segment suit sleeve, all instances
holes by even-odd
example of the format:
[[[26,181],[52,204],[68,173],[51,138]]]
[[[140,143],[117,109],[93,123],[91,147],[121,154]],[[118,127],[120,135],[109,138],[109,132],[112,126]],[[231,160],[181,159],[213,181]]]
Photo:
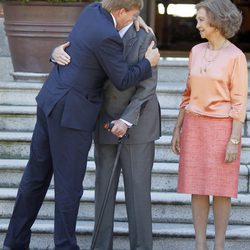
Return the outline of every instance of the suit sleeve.
[[[121,117],[121,119],[125,120],[133,124],[133,125],[137,125],[143,105],[155,95],[157,83],[157,67],[153,67],[152,70],[152,77],[146,80],[140,82],[136,89],[135,93],[132,97],[130,102],[124,111]],[[139,60],[144,56],[147,49],[152,40],[156,40],[155,39],[152,34],[147,34],[146,38],[143,43],[140,49],[139,54]]]
[[[124,90],[131,86],[137,85],[141,81],[150,78],[152,75],[151,67],[149,61],[143,57],[138,63],[132,66],[128,66],[123,56],[123,47],[122,40],[118,37],[110,37],[103,40],[96,49],[95,53],[98,59],[98,60],[108,77],[118,90]]]

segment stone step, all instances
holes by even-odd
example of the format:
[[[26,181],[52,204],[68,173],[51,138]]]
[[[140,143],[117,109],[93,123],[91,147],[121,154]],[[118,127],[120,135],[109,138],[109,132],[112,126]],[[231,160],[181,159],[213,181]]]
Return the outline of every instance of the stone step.
[[[162,57],[159,63],[158,68],[158,80],[161,82],[170,82],[179,83],[186,82],[187,77],[188,73],[188,58],[172,57]],[[5,80],[13,80],[13,79],[10,75],[11,72],[13,72],[13,68],[11,60],[11,58],[7,56],[0,56],[0,62],[1,68],[0,79]],[[248,62],[248,70],[250,74],[250,62]],[[249,82],[250,84],[250,80],[249,78]]]
[[[5,159],[24,159],[29,157],[30,144],[32,133],[30,132],[14,132],[0,131],[0,158]],[[155,159],[156,162],[178,162],[179,157],[172,152],[171,147],[171,136],[162,136],[158,141],[157,139],[155,146],[156,150]],[[242,137],[241,164],[250,164],[250,137]],[[93,146],[92,146],[89,153],[89,159],[93,159]]]
[[[179,158],[179,157],[172,152],[171,147],[171,136],[163,136],[158,140],[156,142],[156,161],[163,162],[178,162]],[[250,161],[250,138],[248,137],[243,137],[242,140],[241,159],[241,163],[244,164],[248,164]]]
[[[153,223],[153,250],[191,250],[195,249],[194,234],[193,224],[171,223]],[[54,228],[52,220],[36,220],[32,228],[32,235],[31,239],[30,250],[43,250],[45,249],[50,250],[54,249],[53,238],[53,234]],[[226,239],[225,250],[249,250],[250,240],[250,225],[229,225],[226,235]],[[94,224],[93,221],[78,221],[76,229],[77,240],[81,250],[89,250],[91,245],[92,233]],[[125,250],[129,249],[128,230],[127,223],[121,222],[114,222],[114,250]],[[208,225],[207,232],[208,245],[209,249],[213,249],[214,237],[214,229],[212,225]],[[3,242],[8,225],[9,220],[5,219],[0,219],[0,241]]]
[[[31,105],[36,106],[35,98],[39,91],[42,86],[42,83],[34,83],[24,82],[2,81],[0,79],[0,105]],[[185,86],[184,83],[173,83],[159,82],[157,88],[157,93],[161,107],[164,108],[178,108],[181,98],[181,94],[183,91]]]
[[[161,111],[161,122],[162,134],[165,135],[172,135],[173,130],[175,126],[179,110],[175,109],[170,109],[162,108]],[[246,115],[246,119],[243,127],[242,136],[249,137],[250,135],[250,111],[247,111]]]
[[[170,58],[161,58],[158,67],[158,81],[163,82],[172,82],[177,83],[186,82],[186,80],[188,73],[188,58],[174,58],[168,57]]]
[[[192,223],[191,200],[191,195],[166,192],[151,192],[152,206],[152,214],[153,222],[176,223]],[[232,199],[232,207],[230,219],[230,224],[241,224],[250,225],[250,220],[249,214],[250,206],[250,194],[239,194],[237,199]],[[13,210],[14,202],[16,197],[17,189],[9,188],[0,188],[0,217],[9,219]],[[80,204],[78,220],[94,220],[94,190],[85,190]],[[38,216],[41,219],[53,219],[54,215],[54,190],[50,189],[47,194]],[[127,220],[126,208],[124,198],[124,194],[122,191],[118,191],[116,201],[115,220],[126,222]],[[209,223],[213,222],[212,208],[209,217]]]
[[[36,120],[36,106],[0,105],[0,131],[22,131],[24,132],[33,131]],[[161,115],[162,135],[171,135],[173,131],[176,121],[179,110],[175,109],[171,109],[161,108]],[[250,112],[248,110],[242,134],[243,136],[248,137],[250,136]]]
[[[155,162],[153,167],[152,176],[152,191],[175,191],[177,184],[177,179],[178,163],[159,163]],[[24,159],[0,159],[0,187],[6,187],[11,188],[18,187],[24,169],[28,161]],[[83,185],[85,190],[93,190],[95,186],[95,165],[94,161],[89,161],[87,165],[87,169]],[[241,192],[248,192],[249,189],[247,185],[248,181],[248,165],[242,165],[241,170],[241,179],[239,188]],[[123,179],[121,175],[119,186],[119,190],[123,190]],[[53,179],[50,187],[53,188]]]
[[[9,81],[0,81],[0,105],[11,106],[36,106],[35,98],[37,94],[42,86],[41,83],[15,82]],[[185,87],[185,84],[180,82],[179,83],[169,82],[158,82],[157,89],[157,94],[161,108],[164,109],[178,109],[181,101],[181,95]],[[247,110],[250,110],[250,88],[249,90],[249,94]]]
[[[185,82],[177,82],[179,83],[171,82],[159,82],[158,80],[157,87],[157,95],[161,108],[168,109],[178,109],[181,101],[181,96],[185,88]]]
[[[155,162],[153,166],[152,173],[152,186],[151,190],[157,192],[175,192],[177,187],[178,163],[173,163]],[[0,159],[0,188],[17,188],[19,184],[25,167],[27,162],[25,159],[21,160],[15,159]],[[239,193],[250,193],[250,165],[241,165],[240,170],[239,183],[238,187]],[[85,190],[93,190],[95,187],[95,165],[94,161],[89,161],[87,165],[87,169],[86,174],[83,185]],[[123,190],[124,185],[122,176],[121,175],[119,185],[119,190]],[[54,188],[53,179],[50,188]]]
[[[175,82],[185,82],[187,77],[188,69],[187,71],[188,58],[161,58],[158,68],[158,78],[160,81]],[[13,71],[13,66],[11,60],[11,58],[7,56],[0,56],[0,61],[1,69],[0,79],[5,80],[13,80],[13,79],[10,75]]]
[[[188,58],[168,57],[164,57],[166,58],[161,58],[161,59],[158,65],[158,81],[160,82],[164,82],[179,83],[186,82],[188,74]],[[250,76],[250,61],[248,61],[248,73]],[[249,80],[249,86],[250,84],[250,78]]]
[[[32,83],[24,82],[4,81],[0,81],[0,105],[34,105],[35,107],[36,103],[35,98],[37,95],[42,86],[42,83]]]
[[[157,86],[157,94],[160,105],[162,109],[178,109],[181,101],[181,96],[185,88],[185,82],[176,82],[178,83],[172,82],[162,81],[158,81]],[[249,110],[250,112],[250,84],[249,82],[248,97],[247,110]]]
[[[20,106],[0,105],[0,131],[24,131],[22,132],[29,131],[33,131],[35,125],[36,119],[36,106]]]

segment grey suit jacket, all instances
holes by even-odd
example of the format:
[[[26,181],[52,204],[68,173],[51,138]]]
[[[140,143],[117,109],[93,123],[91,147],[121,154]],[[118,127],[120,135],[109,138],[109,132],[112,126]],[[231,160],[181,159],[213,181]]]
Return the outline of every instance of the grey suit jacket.
[[[99,116],[97,128],[95,132],[95,143],[104,144],[117,144],[117,137],[103,128],[104,122],[115,120],[121,118],[133,124],[133,125],[129,130],[129,137],[124,143],[130,144],[147,143],[156,140],[160,137],[161,130],[160,119],[160,108],[156,94],[157,76],[157,68],[155,67],[152,71],[152,78],[142,81],[138,86],[134,87],[134,86],[124,91],[120,91],[114,87],[114,85],[107,81],[104,86],[104,102]],[[131,65],[136,64],[139,59],[143,58],[148,47],[151,41],[156,39],[151,33],[147,33],[142,29],[137,33],[132,25],[123,37],[124,47],[124,55],[127,62]]]

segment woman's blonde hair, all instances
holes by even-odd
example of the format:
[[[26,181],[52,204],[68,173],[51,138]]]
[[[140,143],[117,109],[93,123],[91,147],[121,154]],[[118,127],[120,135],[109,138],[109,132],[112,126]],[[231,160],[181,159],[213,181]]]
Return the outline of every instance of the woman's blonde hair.
[[[144,4],[143,1],[144,0],[102,0],[102,2],[101,3],[103,8],[110,12],[113,11],[121,9],[131,10],[135,8],[140,10],[142,9]]]
[[[196,5],[196,9],[198,10],[203,7],[206,11],[208,16],[209,22],[210,25],[218,29],[225,38],[230,38],[234,36],[238,31],[240,28],[242,21],[242,15],[241,13],[233,3],[229,0],[204,0]]]

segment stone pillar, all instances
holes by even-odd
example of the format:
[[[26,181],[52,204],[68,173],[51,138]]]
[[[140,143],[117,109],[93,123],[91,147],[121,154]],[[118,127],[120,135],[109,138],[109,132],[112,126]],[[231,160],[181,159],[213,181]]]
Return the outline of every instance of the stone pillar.
[[[1,2],[0,5],[0,17],[3,17],[3,7]]]
[[[154,29],[155,23],[155,0],[144,0],[144,7],[141,13],[141,15],[145,21],[146,21],[148,25]]]

